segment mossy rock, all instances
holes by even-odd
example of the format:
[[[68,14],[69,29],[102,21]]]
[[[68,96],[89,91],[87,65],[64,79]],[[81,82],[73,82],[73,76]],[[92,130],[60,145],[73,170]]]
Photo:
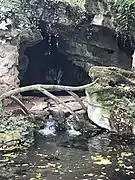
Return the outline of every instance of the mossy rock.
[[[17,129],[12,131],[7,131],[3,133],[0,133],[0,150],[4,150],[8,149],[12,150],[10,149],[15,149],[15,147],[18,148],[21,146],[19,144],[21,140],[21,135],[19,131]]]
[[[109,82],[113,82],[116,85],[126,84],[127,85],[133,85],[133,84],[130,80],[129,78],[134,78],[135,76],[133,72],[127,71],[122,69],[111,67],[94,66],[89,70],[89,76],[94,80],[98,78],[98,83],[104,86],[107,86],[111,83]]]
[[[0,126],[0,150],[12,150],[20,148],[28,148],[33,143],[34,139],[34,124],[29,118],[25,117],[12,117],[6,118],[8,117],[3,117],[3,119],[1,119]]]
[[[98,67],[92,67],[89,72],[90,76],[94,79],[99,78],[98,82],[94,85],[86,89],[86,93],[88,100],[89,104],[88,109],[88,115],[91,120],[96,124],[101,127],[120,134],[124,134],[128,135],[135,134],[134,126],[135,122],[135,98],[134,83],[129,79],[131,78],[125,76],[129,74],[129,71],[124,70],[116,68]],[[115,86],[111,86],[109,83],[110,81],[114,81]],[[134,75],[131,71],[131,73],[132,79]]]

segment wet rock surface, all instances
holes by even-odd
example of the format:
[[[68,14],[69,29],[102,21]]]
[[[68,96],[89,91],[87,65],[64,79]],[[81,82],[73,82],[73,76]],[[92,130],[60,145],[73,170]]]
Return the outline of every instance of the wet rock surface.
[[[92,67],[89,72],[89,75],[94,79],[98,78],[99,79],[97,83],[93,86],[87,89],[86,90],[87,97],[89,102],[88,109],[88,115],[90,119],[103,128],[105,128],[109,130],[110,131],[115,132],[122,135],[129,135],[135,134],[134,126],[135,122],[134,115],[135,100],[134,83],[134,74],[131,72],[120,69],[115,68],[103,67]]]

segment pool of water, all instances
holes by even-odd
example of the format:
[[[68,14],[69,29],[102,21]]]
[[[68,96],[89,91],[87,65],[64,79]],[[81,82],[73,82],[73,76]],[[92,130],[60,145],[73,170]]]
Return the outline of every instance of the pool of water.
[[[35,139],[35,144],[28,150],[24,152],[5,153],[1,153],[0,162],[0,180],[60,180],[99,180],[107,180],[105,179],[114,180],[131,180],[135,179],[135,143],[134,139],[131,140],[127,139],[123,140],[115,136],[106,133],[91,137],[77,136],[75,137],[64,134],[59,135],[55,136],[47,136],[37,135]]]

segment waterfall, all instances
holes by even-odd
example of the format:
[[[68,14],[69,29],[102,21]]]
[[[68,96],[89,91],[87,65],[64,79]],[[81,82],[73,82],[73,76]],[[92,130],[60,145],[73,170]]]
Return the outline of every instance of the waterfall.
[[[81,135],[81,132],[75,130],[73,125],[72,122],[71,118],[74,118],[70,116],[69,117],[67,120],[67,124],[69,128],[67,131],[68,135],[71,136],[77,136]]]
[[[135,70],[135,50],[132,56],[132,70]]]
[[[51,136],[49,135],[54,136],[56,135],[55,132],[56,132],[55,127],[55,121],[52,119],[47,119],[45,124],[44,129],[39,130],[39,133],[45,136]]]
[[[62,68],[60,68],[57,75],[57,84],[59,85],[61,83],[61,79],[63,75],[63,71],[60,69]]]
[[[56,126],[58,127],[57,122],[52,117],[48,119],[47,119],[44,126],[44,129],[39,130],[39,133],[43,135],[44,136],[56,136],[57,132],[56,131]],[[67,126],[66,124],[67,130],[66,129],[65,134],[68,134],[70,136],[76,136],[81,135],[81,132],[75,130],[73,125],[72,122],[71,117],[67,118]],[[60,130],[57,131],[61,131],[60,128],[57,128]]]

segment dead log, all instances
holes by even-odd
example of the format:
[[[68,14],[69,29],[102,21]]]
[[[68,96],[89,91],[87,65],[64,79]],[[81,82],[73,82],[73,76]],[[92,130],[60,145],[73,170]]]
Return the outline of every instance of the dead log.
[[[95,81],[89,84],[88,84],[81,86],[75,87],[71,86],[55,85],[47,85],[39,84],[33,85],[22,87],[12,90],[8,91],[9,92],[4,93],[0,96],[0,100],[4,100],[3,99],[11,96],[17,94],[24,92],[30,91],[34,91],[39,89],[40,88],[47,89],[45,90],[58,91],[64,90],[67,91],[80,91],[85,89],[89,87],[90,86],[94,85],[97,81],[98,79],[95,80]]]
[[[15,89],[8,92],[4,93],[0,96],[0,100],[3,101],[4,99],[12,96],[12,97],[26,112],[27,114],[28,112],[25,106],[19,101],[15,98],[14,97],[15,94],[17,94],[28,91],[39,91],[55,101],[57,105],[58,104],[62,104],[63,107],[67,108],[69,112],[74,116],[72,117],[75,117],[78,122],[79,120],[79,119],[75,112],[74,113],[70,107],[69,107],[57,97],[52,94],[46,90],[49,90],[54,91],[52,90],[59,91],[63,90],[68,91],[78,91],[83,90],[88,87],[94,85],[97,81],[99,79],[97,79],[92,83],[81,86],[75,87],[70,86],[56,85],[44,85],[40,84],[27,86]],[[82,100],[79,100],[81,99],[77,100],[81,105],[85,109],[84,105],[80,102]],[[74,98],[78,99],[78,97],[73,94],[73,93],[71,94],[75,97]]]

